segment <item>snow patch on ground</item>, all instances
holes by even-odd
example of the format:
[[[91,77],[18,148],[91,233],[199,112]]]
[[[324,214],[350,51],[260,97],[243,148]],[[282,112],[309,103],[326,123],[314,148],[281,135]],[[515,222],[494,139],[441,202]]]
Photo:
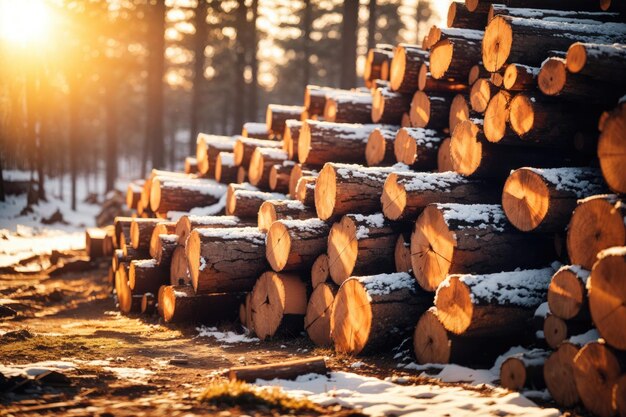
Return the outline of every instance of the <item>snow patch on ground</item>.
[[[216,327],[210,327],[202,326],[195,329],[198,331],[198,337],[210,337],[214,338],[219,342],[221,342],[226,345],[236,344],[241,343],[246,343],[259,342],[260,340],[255,337],[250,337],[245,334],[238,334],[234,332],[230,331],[223,332],[218,330]],[[224,345],[221,347],[225,347]]]
[[[103,369],[110,372],[114,373],[119,379],[123,379],[137,383],[145,383],[148,378],[156,372],[143,368],[114,367],[105,366]]]
[[[0,363],[0,373],[8,377],[21,375],[36,376],[51,371],[74,370],[77,366],[74,362],[64,361],[55,361],[51,360],[49,361],[43,361],[20,365],[4,365]]]

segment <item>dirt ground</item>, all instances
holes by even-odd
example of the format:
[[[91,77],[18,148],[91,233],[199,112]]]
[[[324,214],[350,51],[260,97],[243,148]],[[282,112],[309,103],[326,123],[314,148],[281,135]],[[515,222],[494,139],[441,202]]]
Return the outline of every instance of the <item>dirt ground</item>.
[[[173,417],[193,414],[222,415],[276,415],[276,411],[263,407],[246,408],[209,405],[199,402],[197,398],[211,381],[222,378],[221,373],[231,366],[267,363],[321,354],[330,356],[331,368],[348,370],[354,359],[338,357],[328,350],[316,349],[306,337],[266,342],[251,342],[227,345],[208,337],[199,337],[195,326],[164,326],[157,317],[123,316],[118,313],[106,277],[107,263],[103,261],[93,269],[81,272],[69,272],[50,276],[44,273],[0,275],[0,304],[18,312],[17,316],[0,318],[0,364],[27,364],[42,361],[70,361],[80,366],[76,369],[60,371],[61,376],[55,374],[36,382],[27,381],[15,387],[15,381],[0,390],[0,415],[20,415],[39,414],[80,416],[87,415],[115,416],[166,415]],[[387,376],[392,365],[381,358],[380,363],[363,365],[358,372]],[[154,372],[142,378],[123,377],[106,368],[130,368]],[[329,408],[324,411],[329,414],[345,414],[341,409]],[[241,330],[233,328],[219,328],[223,330]]]

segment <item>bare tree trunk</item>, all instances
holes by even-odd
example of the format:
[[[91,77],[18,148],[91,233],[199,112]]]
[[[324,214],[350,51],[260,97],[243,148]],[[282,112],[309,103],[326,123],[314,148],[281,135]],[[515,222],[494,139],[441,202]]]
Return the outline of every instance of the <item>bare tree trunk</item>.
[[[116,96],[116,87],[113,74],[107,74],[104,103],[106,116],[106,156],[105,193],[114,189],[118,171],[117,160],[118,136]]]
[[[368,31],[368,40],[367,42],[368,50],[375,47],[375,36],[377,28],[377,19],[376,8],[377,4],[376,0],[369,0],[369,8]]]
[[[162,168],[164,164],[163,94],[163,79],[165,67],[164,56],[164,32],[166,7],[165,0],[157,0],[156,4],[149,6],[148,10],[150,22],[149,24],[148,45],[149,56],[148,61],[147,104],[147,119],[146,136],[144,144],[144,153],[142,161],[142,176],[145,176],[147,159],[147,151],[151,149],[152,168]]]
[[[204,51],[207,39],[207,25],[206,21],[208,4],[206,0],[199,0],[196,7],[194,25],[196,30],[194,41],[194,73],[190,114],[190,131],[188,152],[191,156],[195,153],[196,143],[196,137],[200,130],[199,125],[199,117],[198,113],[201,107],[202,88],[204,83],[204,64],[205,62]]]
[[[346,0],[343,4],[342,42],[342,61],[340,83],[340,88],[351,88],[356,86],[356,60],[357,40],[358,18],[359,0]]]
[[[37,137],[37,156],[38,186],[38,199],[41,200],[46,201],[45,182],[45,161],[48,159],[43,156],[46,155],[46,142],[44,132],[44,119],[43,110],[44,106],[42,104],[43,98],[47,96],[48,91],[47,86],[47,82],[42,74],[42,70],[38,61],[37,66],[36,73],[39,84],[39,89],[36,102],[37,106],[37,112],[39,129]]]
[[[2,169],[3,171],[2,162],[2,155],[0,155],[0,202],[4,202],[5,200],[4,183],[3,174]]]
[[[303,40],[303,50],[304,54],[303,65],[303,88],[310,83],[310,35],[311,31],[312,19],[312,11],[311,0],[304,0],[305,6],[303,23],[304,27],[303,30],[304,35]]]
[[[69,86],[69,142],[69,160],[71,180],[71,206],[72,210],[76,210],[77,186],[77,180],[78,168],[77,159],[80,133],[79,104],[78,80],[74,76],[70,74],[68,82]]]
[[[235,105],[234,114],[234,125],[232,128],[233,133],[240,131],[243,125],[244,119],[244,100],[245,84],[244,73],[246,49],[246,17],[247,9],[245,4],[245,0],[238,0],[238,6],[236,12],[236,42],[235,49],[236,59],[234,79],[235,86],[234,87],[235,94],[234,101]]]
[[[250,57],[251,77],[250,86],[247,103],[248,104],[247,113],[248,120],[255,121],[257,120],[258,99],[258,84],[257,80],[258,76],[258,67],[257,48],[258,44],[256,22],[257,24],[258,12],[258,0],[253,0],[251,5],[252,15],[252,19],[249,26],[249,40],[250,42],[249,47]]]
[[[39,157],[37,147],[37,133],[36,129],[37,117],[37,108],[36,103],[37,99],[36,70],[30,67],[25,74],[25,104],[27,121],[26,125],[27,145],[27,152],[29,163],[29,169],[31,173],[31,182],[29,186],[28,196],[27,200],[29,204],[37,204],[39,197],[39,192],[36,194],[30,191],[33,185],[33,178],[35,169],[38,168],[38,163]]]
[[[177,146],[176,142],[178,126],[179,113],[177,109],[176,109],[171,112],[170,121],[170,141],[169,152],[169,167],[172,171],[176,171],[175,167],[177,155],[176,150]],[[192,154],[195,154],[195,148]]]

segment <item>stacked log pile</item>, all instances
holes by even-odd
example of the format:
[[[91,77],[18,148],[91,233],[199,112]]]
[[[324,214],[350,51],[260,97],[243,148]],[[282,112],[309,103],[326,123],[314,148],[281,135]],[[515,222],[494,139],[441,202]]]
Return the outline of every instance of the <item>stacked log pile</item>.
[[[166,322],[196,321],[213,323],[238,317],[242,325],[262,339],[306,331],[313,343],[353,355],[383,351],[412,333],[417,362],[487,364],[517,343],[530,349],[501,360],[501,384],[512,390],[547,388],[558,403],[568,407],[579,402],[600,416],[622,412],[626,365],[626,214],[620,193],[626,193],[626,103],[616,100],[626,92],[626,19],[610,2],[509,0],[502,5],[482,0],[451,3],[447,28],[432,27],[422,45],[377,45],[366,56],[364,78],[370,92],[307,85],[303,106],[268,105],[266,124],[246,123],[238,137],[199,135],[196,160],[188,158],[185,173],[154,171],[147,179],[129,184],[127,203],[137,213],[131,218],[117,218],[111,232],[87,231],[88,247],[94,256],[114,254],[111,270],[120,308],[124,313],[156,310]],[[531,324],[541,322],[538,333]]]

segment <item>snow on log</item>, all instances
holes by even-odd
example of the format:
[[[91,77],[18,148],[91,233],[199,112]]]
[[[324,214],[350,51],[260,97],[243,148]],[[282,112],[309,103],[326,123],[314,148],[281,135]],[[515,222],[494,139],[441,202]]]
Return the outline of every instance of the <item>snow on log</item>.
[[[260,231],[267,232],[275,221],[280,220],[303,220],[316,217],[314,208],[305,205],[301,202],[296,200],[265,200],[259,209],[257,225]]]
[[[506,357],[500,368],[500,384],[505,388],[515,391],[520,391],[525,388],[528,389],[541,390],[545,388],[545,383],[543,377],[543,371],[544,363],[550,352],[542,349],[535,348],[516,353]]]
[[[291,171],[296,164],[294,161],[286,160],[279,163],[275,164],[271,167],[268,181],[270,190],[281,193],[286,194],[289,192],[289,184]]]
[[[417,91],[414,95],[411,102],[409,114],[412,127],[425,128],[438,130],[442,130],[449,127],[449,115],[453,94],[440,92],[427,94],[425,91]]]
[[[380,87],[373,90],[372,95],[373,98],[370,117],[372,122],[396,125],[400,124],[404,113],[409,111],[411,100],[411,95],[392,91],[390,88],[384,87]]]
[[[237,176],[238,168],[234,162],[234,152],[225,152],[223,151],[218,153],[217,157],[215,159],[215,180],[220,183],[227,184],[237,181]]]
[[[395,129],[376,128],[370,133],[365,150],[365,158],[368,166],[386,166],[393,165],[396,160],[394,153],[394,142],[396,138],[397,130]]]
[[[284,199],[288,198],[284,194],[264,192],[259,190],[255,187],[247,183],[241,184],[230,184],[228,187],[226,203],[226,214],[236,216],[241,218],[256,219],[258,216],[258,212],[263,202],[269,200]]]
[[[243,124],[241,136],[246,137],[261,139],[269,139],[269,132],[265,123],[257,122],[247,122]]]
[[[302,114],[305,110],[305,107],[301,106],[294,106],[274,104],[270,104],[267,106],[266,117],[266,123],[267,129],[273,137],[279,137],[283,134],[285,126],[285,121],[289,119],[300,119]]]
[[[399,44],[394,49],[390,70],[390,86],[393,91],[404,93],[414,93],[417,89],[417,83],[419,71],[421,64],[428,60],[428,52],[417,45],[403,44]]]
[[[239,137],[235,143],[232,151],[234,154],[234,163],[238,166],[248,167],[254,151],[257,147],[269,148],[282,149],[283,143],[280,141],[256,139]]]
[[[130,263],[128,275],[128,281],[129,287],[135,295],[142,295],[147,292],[156,293],[161,285],[168,283],[169,279],[169,267],[160,266],[155,259],[150,259],[146,260],[134,260]]]
[[[372,119],[372,94],[368,93],[354,92],[337,94],[327,97],[324,110],[324,120],[328,122],[343,123],[371,123]]]
[[[282,163],[288,159],[287,152],[281,149],[257,147],[252,154],[249,165],[248,174],[249,182],[253,185],[265,189],[269,188],[270,169],[277,164]]]
[[[433,129],[415,128],[410,128],[404,127],[397,131],[396,137],[393,143],[394,154],[397,162],[406,164],[416,171],[430,171],[436,169],[437,165],[438,149],[443,139],[442,135]]]

